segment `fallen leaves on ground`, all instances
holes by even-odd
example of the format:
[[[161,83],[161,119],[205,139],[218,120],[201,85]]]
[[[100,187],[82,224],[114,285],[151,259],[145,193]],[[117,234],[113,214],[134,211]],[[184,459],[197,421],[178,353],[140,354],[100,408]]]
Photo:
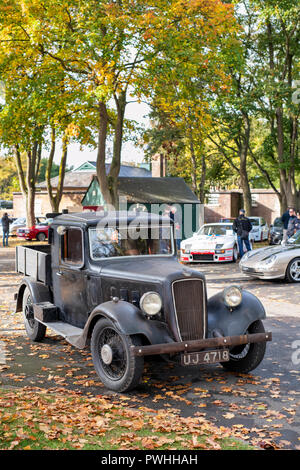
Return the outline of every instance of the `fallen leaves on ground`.
[[[246,447],[231,439],[232,431],[228,428],[218,428],[202,417],[194,417],[184,418],[173,412],[168,412],[164,410],[142,409],[137,410],[127,405],[123,406],[124,400],[100,395],[88,398],[79,396],[77,392],[63,394],[58,391],[46,394],[26,386],[21,390],[0,389],[0,449],[111,449],[204,449],[219,450],[223,448]]]

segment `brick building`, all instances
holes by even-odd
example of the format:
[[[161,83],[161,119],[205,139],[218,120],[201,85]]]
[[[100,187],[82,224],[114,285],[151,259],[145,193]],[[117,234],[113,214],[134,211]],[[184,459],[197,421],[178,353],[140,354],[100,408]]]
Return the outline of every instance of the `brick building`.
[[[230,218],[238,216],[239,209],[243,207],[243,199],[241,190],[220,191],[211,191],[207,199],[207,203],[204,208],[204,218],[206,223],[211,222],[216,222],[223,218]],[[280,216],[280,205],[279,200],[275,192],[270,189],[251,189],[252,201],[252,209],[250,215],[263,217],[269,225],[273,222],[275,218]]]

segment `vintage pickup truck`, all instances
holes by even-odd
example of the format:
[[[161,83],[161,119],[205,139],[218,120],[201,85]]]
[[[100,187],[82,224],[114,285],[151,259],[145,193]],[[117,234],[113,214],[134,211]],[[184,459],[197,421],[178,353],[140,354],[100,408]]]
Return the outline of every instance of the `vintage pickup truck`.
[[[33,341],[40,341],[44,338],[47,327],[63,337],[74,346],[82,349],[90,345],[95,370],[105,386],[114,391],[127,391],[137,386],[143,373],[144,356],[160,355],[165,359],[178,362],[185,366],[215,363],[220,363],[230,371],[246,373],[256,368],[264,357],[267,341],[271,341],[272,333],[265,332],[262,320],[266,317],[263,305],[253,294],[236,286],[230,286],[207,300],[205,276],[200,272],[183,266],[178,261],[175,249],[173,223],[169,218],[150,214],[117,213],[91,213],[63,214],[54,218],[49,231],[48,245],[17,246],[16,251],[16,270],[24,275],[16,295],[16,311],[23,311],[26,332]]]

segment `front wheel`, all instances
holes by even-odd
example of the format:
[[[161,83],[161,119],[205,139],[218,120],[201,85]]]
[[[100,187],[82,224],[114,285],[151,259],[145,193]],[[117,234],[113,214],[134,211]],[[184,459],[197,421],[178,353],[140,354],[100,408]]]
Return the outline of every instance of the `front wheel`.
[[[141,345],[141,339],[137,336],[131,336],[120,334],[112,322],[106,318],[102,318],[96,324],[93,330],[91,340],[91,350],[94,366],[97,373],[103,384],[110,389],[119,392],[129,391],[137,386],[143,373],[144,365],[144,361],[143,357],[137,357],[132,353],[131,346],[136,346]]]
[[[233,250],[233,258],[232,260],[234,263],[237,262],[239,254],[237,245],[234,245]]]
[[[260,343],[253,343],[237,346],[231,349],[229,355],[230,358],[228,362],[223,362],[221,363],[224,368],[231,371],[239,373],[247,373],[255,369],[260,364],[264,357],[266,348],[266,342],[262,342]],[[263,324],[261,320],[258,320],[251,324],[246,333],[247,334],[264,333],[265,331]]]
[[[26,286],[23,297],[22,309],[25,329],[28,336],[32,341],[39,342],[45,337],[46,330],[46,326],[37,321],[34,317],[33,306],[30,290]]]
[[[45,241],[46,237],[46,236],[43,232],[39,232],[41,233],[38,233],[36,237],[38,241]]]
[[[300,282],[300,257],[297,257],[290,261],[290,262],[288,265],[286,272],[286,279],[290,282]]]

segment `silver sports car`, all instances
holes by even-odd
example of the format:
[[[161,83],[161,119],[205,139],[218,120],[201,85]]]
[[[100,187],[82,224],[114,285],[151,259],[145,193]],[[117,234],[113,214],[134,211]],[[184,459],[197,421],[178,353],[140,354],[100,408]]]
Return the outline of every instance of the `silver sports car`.
[[[278,246],[273,246],[265,247],[247,252],[241,260],[239,265],[242,272],[252,277],[264,279],[285,279],[290,282],[300,282],[300,230],[294,236],[288,239],[286,243]]]

